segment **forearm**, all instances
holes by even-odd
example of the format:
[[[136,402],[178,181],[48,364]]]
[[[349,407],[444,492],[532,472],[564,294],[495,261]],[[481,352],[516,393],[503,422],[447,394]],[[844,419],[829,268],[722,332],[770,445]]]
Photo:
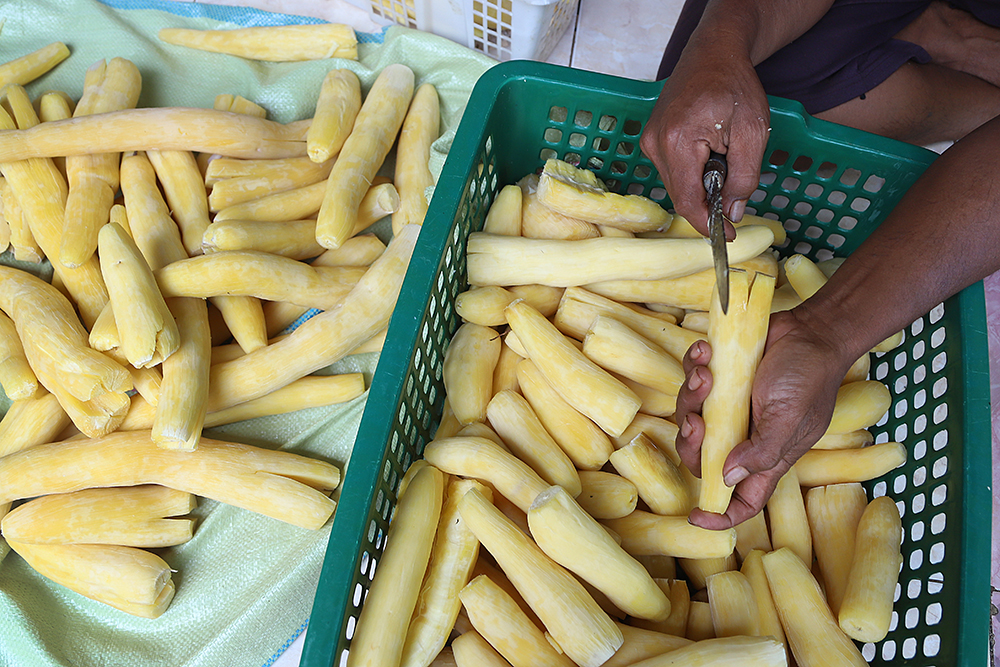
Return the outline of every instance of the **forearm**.
[[[1000,147],[1000,119],[993,119],[957,143],[934,162],[873,234],[854,252],[821,290],[793,312],[812,330],[834,339],[846,360],[857,357],[965,287],[1000,269],[1000,180],[991,166]]]
[[[758,0],[750,2],[746,0],[709,0],[701,21],[691,37],[690,44],[731,53],[746,55],[755,66],[811,28],[831,7],[833,0]]]

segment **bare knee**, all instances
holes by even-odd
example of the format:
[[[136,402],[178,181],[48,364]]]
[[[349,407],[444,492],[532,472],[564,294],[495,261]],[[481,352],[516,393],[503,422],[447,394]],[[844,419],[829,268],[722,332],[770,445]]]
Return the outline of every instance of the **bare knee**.
[[[1000,88],[974,76],[938,65],[907,63],[881,84],[864,95],[816,115],[820,118],[895,139],[921,145],[957,140],[1000,113]]]

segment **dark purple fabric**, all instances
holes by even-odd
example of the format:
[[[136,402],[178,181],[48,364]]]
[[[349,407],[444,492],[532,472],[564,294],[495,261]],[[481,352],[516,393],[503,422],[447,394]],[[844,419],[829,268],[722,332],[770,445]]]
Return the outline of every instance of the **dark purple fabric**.
[[[756,70],[767,94],[798,100],[810,114],[819,113],[862,95],[884,81],[907,61],[928,62],[931,58],[921,46],[893,38],[896,33],[915,19],[930,4],[930,0],[836,0],[830,10],[811,29],[758,65]],[[708,0],[686,0],[660,63],[658,79],[666,78],[673,70],[683,49],[700,19]],[[985,23],[1000,27],[1000,0],[956,0],[951,4],[969,12]]]

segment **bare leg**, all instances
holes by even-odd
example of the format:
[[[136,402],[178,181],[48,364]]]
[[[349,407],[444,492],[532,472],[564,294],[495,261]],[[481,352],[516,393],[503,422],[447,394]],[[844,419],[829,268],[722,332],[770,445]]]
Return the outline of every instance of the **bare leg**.
[[[930,54],[933,63],[941,65],[979,77],[995,85],[1000,85],[1000,29],[983,23],[967,12],[939,0],[935,0],[918,18],[897,34],[896,38],[920,45]]]
[[[896,139],[920,145],[957,140],[1000,113],[1000,88],[970,74],[932,63],[922,64],[911,63],[904,65],[880,85],[871,90],[862,98],[856,98],[816,115],[820,118]]]
[[[907,63],[881,84],[863,96],[816,115],[821,118],[897,139],[923,145],[957,140],[1000,113],[1000,30],[981,22],[970,14],[939,0],[935,0],[918,18],[898,33],[896,37],[922,46],[932,58],[929,64]]]

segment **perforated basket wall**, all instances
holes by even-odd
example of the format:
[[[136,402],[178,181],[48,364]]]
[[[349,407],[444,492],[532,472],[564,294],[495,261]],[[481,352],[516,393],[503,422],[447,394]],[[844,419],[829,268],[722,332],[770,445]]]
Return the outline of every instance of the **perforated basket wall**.
[[[469,234],[479,228],[498,189],[541,167],[547,158],[558,157],[591,168],[616,191],[647,195],[670,207],[653,164],[640,153],[637,142],[660,88],[658,84],[637,82],[538,63],[507,63],[491,69],[478,83],[441,176],[393,319],[346,477],[306,641],[303,665],[341,664],[346,655],[363,599],[381,552],[400,476],[429,440],[441,414],[444,392],[440,373],[447,344],[460,323],[453,308],[455,296],[466,288],[464,245]],[[872,665],[984,666],[988,649],[990,521],[990,440],[983,286],[977,285],[952,298],[912,324],[901,347],[873,359],[872,376],[890,386],[894,405],[873,431],[878,441],[899,440],[910,452],[906,465],[867,485],[870,496],[890,495],[900,508],[904,523],[903,564],[891,630],[884,642],[860,647]],[[783,253],[801,252],[816,259],[849,254],[885,216],[934,157],[929,151],[807,118],[797,104],[772,98],[771,138],[762,167],[761,183],[750,208],[758,214],[782,220],[790,235]]]
[[[579,0],[536,0],[529,2],[522,0],[349,0],[352,4],[368,9],[372,16],[411,28],[427,31],[450,39],[498,60],[527,59],[545,60],[575,17]]]

